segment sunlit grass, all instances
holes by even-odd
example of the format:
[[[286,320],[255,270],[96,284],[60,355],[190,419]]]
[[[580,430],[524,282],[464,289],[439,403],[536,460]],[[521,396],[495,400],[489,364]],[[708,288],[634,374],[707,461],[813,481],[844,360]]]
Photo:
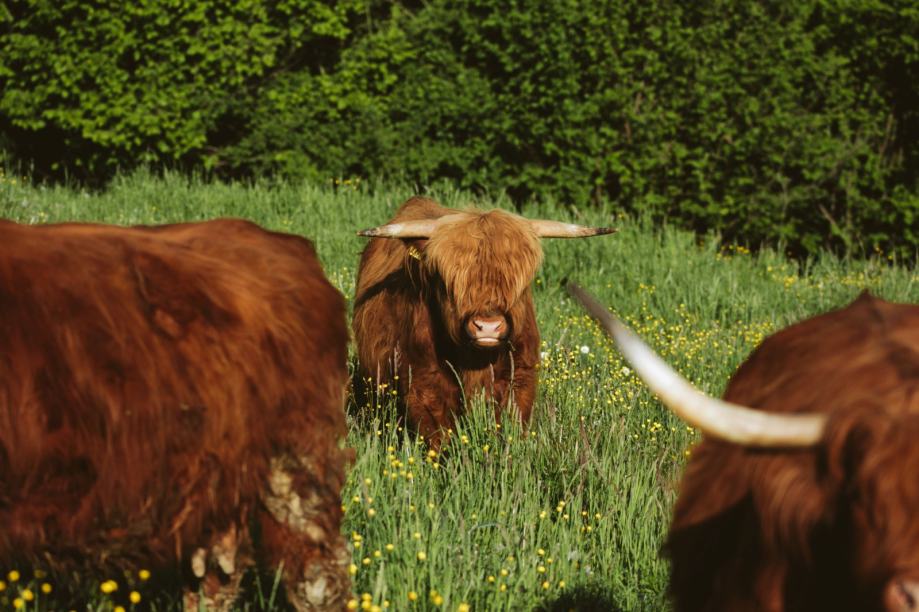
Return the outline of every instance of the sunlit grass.
[[[720,394],[733,369],[770,333],[794,321],[848,303],[863,287],[891,300],[919,302],[919,279],[914,266],[894,265],[882,252],[867,261],[847,261],[828,256],[799,264],[770,249],[753,254],[746,245],[731,245],[666,228],[656,231],[612,211],[584,211],[580,217],[559,205],[527,206],[524,214],[620,227],[618,234],[582,240],[545,242],[546,259],[533,287],[541,333],[540,385],[531,428],[527,432],[511,419],[496,424],[485,401],[475,398],[440,454],[434,454],[402,427],[392,406],[393,390],[382,388],[376,402],[352,420],[347,443],[358,451],[341,500],[346,513],[343,531],[351,546],[354,594],[349,607],[362,610],[509,610],[578,608],[644,610],[665,608],[667,565],[658,555],[683,464],[699,434],[659,406],[597,326],[570,300],[560,285],[563,278],[575,280],[616,311],[683,374],[709,393]],[[266,184],[253,187],[201,184],[176,177],[157,179],[138,175],[120,179],[105,193],[94,194],[31,186],[20,178],[0,180],[0,211],[4,217],[32,223],[79,219],[120,223],[157,223],[227,216],[246,217],[273,229],[301,234],[313,239],[330,280],[351,302],[359,253],[364,243],[354,232],[383,222],[412,191],[351,181],[328,186]],[[66,586],[51,580],[48,594],[30,568],[1,568],[0,610],[11,609],[18,597],[26,610],[58,609],[48,603]],[[142,597],[139,609],[157,596],[143,584],[134,588],[121,576],[80,577],[95,610],[130,609],[132,588]],[[273,596],[257,594],[240,604],[243,609],[272,609]],[[457,191],[433,194],[449,205],[462,205],[472,199]],[[114,579],[119,589],[105,594],[100,586]],[[21,571],[19,581],[9,581],[7,571]],[[257,593],[271,593],[270,577]],[[173,591],[165,601],[179,600]]]

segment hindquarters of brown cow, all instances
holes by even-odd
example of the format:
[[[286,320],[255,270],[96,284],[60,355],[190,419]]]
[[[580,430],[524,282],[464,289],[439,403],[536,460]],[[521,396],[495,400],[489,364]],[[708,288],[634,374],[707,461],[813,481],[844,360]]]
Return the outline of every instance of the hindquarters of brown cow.
[[[347,333],[343,298],[325,278],[312,245],[304,238],[269,232],[247,222],[230,220],[147,228],[70,224],[31,227],[0,222],[0,562],[31,562],[48,557],[61,566],[180,567],[188,574],[205,575],[213,597],[220,582],[234,584],[254,555],[272,567],[282,567],[290,601],[300,610],[343,606],[349,590],[347,550],[339,533],[346,453],[339,446],[345,434],[344,401]],[[253,550],[249,532],[254,526],[261,532],[261,548]]]
[[[358,274],[353,323],[359,366],[355,389],[359,406],[373,403],[377,397],[396,391],[409,422],[434,448],[438,447],[444,432],[453,427],[456,417],[464,412],[464,399],[481,392],[495,404],[497,417],[512,404],[521,421],[528,422],[535,397],[539,354],[539,335],[531,291],[527,285],[508,313],[511,329],[508,341],[493,349],[478,349],[457,342],[446,326],[456,323],[446,318],[443,306],[444,281],[436,272],[436,266],[422,263],[428,240],[398,240],[373,238],[362,253]],[[440,217],[457,211],[444,207],[429,199],[417,197],[408,200],[390,222]]]
[[[809,319],[769,337],[741,366],[729,384],[724,398],[734,403],[774,412],[828,412],[828,423],[821,443],[814,449],[757,449],[706,438],[693,450],[681,486],[666,547],[672,566],[670,591],[678,611],[886,610],[883,589],[899,576],[915,581],[919,576],[919,483],[919,341],[919,306],[887,303],[865,294],[847,308]]]

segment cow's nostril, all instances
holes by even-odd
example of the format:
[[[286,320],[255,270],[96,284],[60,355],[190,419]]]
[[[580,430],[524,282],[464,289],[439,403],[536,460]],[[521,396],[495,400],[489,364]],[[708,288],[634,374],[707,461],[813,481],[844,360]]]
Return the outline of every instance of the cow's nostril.
[[[885,609],[888,612],[914,612],[919,606],[919,582],[911,580],[893,579],[887,586],[885,594]]]
[[[494,345],[507,333],[508,325],[506,321],[503,317],[471,317],[466,324],[466,331],[469,336],[479,344],[486,345]]]

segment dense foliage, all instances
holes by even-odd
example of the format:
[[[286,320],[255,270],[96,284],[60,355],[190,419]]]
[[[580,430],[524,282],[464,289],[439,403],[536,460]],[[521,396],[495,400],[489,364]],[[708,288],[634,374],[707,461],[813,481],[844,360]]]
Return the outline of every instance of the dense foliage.
[[[17,0],[0,7],[0,145],[38,171],[102,180],[116,169],[151,162],[207,169],[221,176],[279,175],[325,181],[338,177],[398,177],[425,186],[444,180],[479,193],[505,191],[518,202],[550,196],[580,209],[603,201],[665,221],[757,245],[766,241],[803,254],[825,246],[860,254],[879,249],[914,261],[919,240],[919,9],[912,0],[811,0],[795,3],[746,0],[697,2],[478,0],[350,0],[218,1],[149,0],[135,3]]]

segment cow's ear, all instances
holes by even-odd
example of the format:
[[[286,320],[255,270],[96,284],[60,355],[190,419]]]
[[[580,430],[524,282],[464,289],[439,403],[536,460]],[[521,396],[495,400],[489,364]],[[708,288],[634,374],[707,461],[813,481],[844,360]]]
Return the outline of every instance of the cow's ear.
[[[700,524],[726,512],[741,501],[749,492],[749,472],[742,447],[712,439],[705,439],[691,450],[692,457],[687,465],[680,486],[680,492],[675,505],[671,529],[673,533]]]
[[[853,476],[860,472],[872,448],[881,443],[883,438],[888,435],[892,422],[881,406],[860,404],[855,406],[834,411],[828,422],[822,447],[821,468],[827,480],[826,484],[837,489],[841,492],[846,489]]]

